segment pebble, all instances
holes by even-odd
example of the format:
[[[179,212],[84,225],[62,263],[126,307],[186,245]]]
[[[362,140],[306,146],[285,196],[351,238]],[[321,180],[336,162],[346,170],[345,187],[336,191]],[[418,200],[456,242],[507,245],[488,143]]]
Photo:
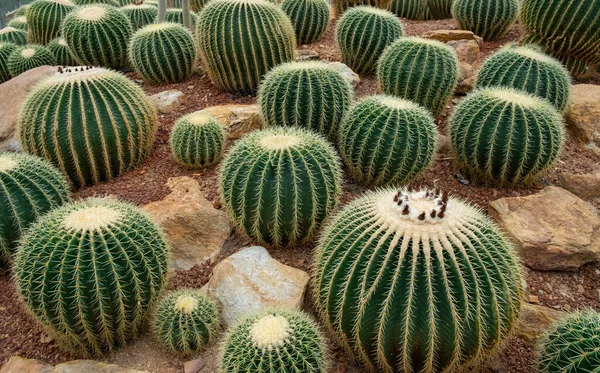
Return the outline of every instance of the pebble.
[[[578,284],[577,287],[577,289],[580,294],[584,294],[585,292],[585,291],[584,287],[580,284]]]
[[[529,295],[529,303],[535,304],[539,304],[539,298],[537,296],[533,295]]]

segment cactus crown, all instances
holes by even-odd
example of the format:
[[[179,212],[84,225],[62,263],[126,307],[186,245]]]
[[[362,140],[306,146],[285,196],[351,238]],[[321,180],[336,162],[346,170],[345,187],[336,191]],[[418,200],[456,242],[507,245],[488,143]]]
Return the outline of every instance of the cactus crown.
[[[77,19],[84,21],[93,22],[97,22],[106,18],[107,14],[105,7],[101,6],[95,6],[93,5],[91,6],[84,7],[77,11],[76,14]]]
[[[182,294],[182,295],[178,296],[175,302],[174,307],[176,310],[186,314],[191,314],[197,307],[199,303],[198,299],[191,296]]]
[[[6,173],[6,172],[14,169],[18,164],[16,161],[7,157],[3,154],[1,155],[0,156],[0,173]]]
[[[261,349],[266,349],[271,352],[274,348],[282,347],[287,342],[290,335],[290,324],[287,318],[283,316],[270,314],[256,320],[252,326],[249,332],[253,345]]]
[[[16,28],[9,26],[6,27],[1,29],[0,30],[0,35],[5,34],[11,33],[12,32],[16,32],[21,31]]]
[[[92,206],[82,209],[73,211],[65,216],[64,221],[64,227],[68,230],[83,233],[100,232],[114,224],[118,224],[123,217],[121,211],[115,210],[105,206]]]

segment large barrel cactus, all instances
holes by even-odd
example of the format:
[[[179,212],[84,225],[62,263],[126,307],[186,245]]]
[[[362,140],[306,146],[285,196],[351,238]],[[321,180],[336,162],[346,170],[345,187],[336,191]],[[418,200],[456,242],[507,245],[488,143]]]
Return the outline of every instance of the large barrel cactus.
[[[66,42],[64,39],[59,37],[50,41],[47,45],[47,47],[52,53],[55,58],[58,65],[65,66],[74,66],[78,65],[77,62],[70,51]]]
[[[50,210],[67,202],[69,198],[69,187],[63,175],[51,165],[42,159],[27,154],[11,153],[2,153],[0,157],[0,202],[0,247],[0,263],[10,263],[22,234],[35,220]]]
[[[80,187],[111,179],[135,167],[149,154],[153,145],[157,126],[157,115],[155,107],[139,86],[121,74],[100,68],[76,67],[66,69],[36,85],[22,107],[18,122],[18,127],[21,143],[25,151],[48,159],[65,173],[76,187]]]
[[[560,154],[564,143],[564,131],[562,118],[558,111],[546,100],[515,89],[490,87],[480,89],[472,93],[459,103],[450,120],[450,132],[452,146],[457,155],[457,163],[469,178],[495,185],[506,186],[529,183],[550,167]]]
[[[322,39],[330,23],[330,9],[327,0],[284,0],[281,5],[282,9],[290,18],[294,27],[298,44],[309,44]]]
[[[11,43],[18,45],[25,45],[27,42],[27,36],[25,31],[11,27],[6,27],[0,30],[0,42]]]
[[[30,310],[44,326],[48,328],[65,347],[87,355],[100,355],[113,350],[139,334],[166,278],[168,254],[167,245],[160,231],[150,219],[136,207],[113,199],[89,199],[68,204],[53,210],[36,222],[23,238],[15,257],[15,277],[18,291]]]
[[[403,27],[401,21],[392,13],[386,10],[372,7],[361,6],[352,8],[345,12],[336,27],[336,39],[340,52],[341,60],[358,74],[370,74],[375,72],[377,61],[387,46],[403,35]]]
[[[177,23],[183,25],[183,10],[180,8],[171,8],[166,10],[165,19],[166,22]],[[191,12],[190,15],[191,26],[190,24],[191,30],[195,31],[198,17],[195,13]]]
[[[223,205],[239,228],[261,244],[271,243],[277,246],[291,246],[313,237],[324,220],[336,206],[341,192],[341,168],[338,157],[333,147],[322,137],[306,130],[294,128],[270,128],[265,130],[252,132],[239,140],[230,151],[221,164],[220,193]]]
[[[26,14],[28,29],[28,43],[45,45],[53,39],[59,36],[61,24],[66,15],[75,8],[75,4],[68,0],[35,0],[31,5]]]
[[[0,84],[11,79],[12,76],[9,70],[8,64],[9,56],[18,48],[15,44],[6,42],[0,42]]]
[[[28,28],[27,21],[25,16],[14,17],[11,21],[8,22],[7,26],[22,30],[26,32]]]
[[[491,41],[496,40],[505,35],[509,28],[516,20],[519,14],[519,0],[453,0],[452,9],[452,16],[457,21],[459,28],[471,31],[482,38],[486,41]]]
[[[337,335],[342,345],[353,352],[369,372],[409,372],[436,373],[465,370],[468,365],[478,362],[499,347],[511,332],[518,318],[523,294],[521,272],[518,256],[489,219],[475,207],[448,194],[426,189],[415,191],[385,189],[371,192],[351,202],[333,218],[323,232],[316,251],[314,266],[314,291],[317,309],[323,320]]]
[[[173,127],[170,138],[170,145],[173,155],[178,162],[184,166],[190,168],[200,168],[212,165],[218,162],[221,158],[224,151],[226,140],[226,135],[225,130],[215,117],[201,112],[196,112],[187,115],[177,120]]]
[[[443,19],[452,18],[452,14],[451,11],[454,0],[427,0],[427,5],[430,13],[433,19]]]
[[[378,8],[383,9],[387,9],[390,7],[390,3],[394,0],[332,0],[333,7],[337,16],[341,16],[346,10],[353,7],[362,6],[369,6]]]
[[[379,60],[377,70],[378,85],[385,94],[397,96],[418,103],[431,111],[435,117],[440,114],[451,97],[458,82],[458,58],[455,51],[450,47],[439,41],[414,37],[399,39],[387,48]]]
[[[294,29],[290,20],[284,12],[276,5],[263,0],[211,0],[200,14],[198,22],[197,35],[199,50],[211,80],[218,89],[234,92],[242,92],[247,93],[256,89],[263,75],[273,67],[281,63],[289,62],[294,59],[296,46]]]
[[[56,65],[56,60],[53,54],[48,48],[38,45],[24,45],[16,48],[10,55],[8,59],[8,68],[11,75],[15,77],[31,69],[45,65]]]
[[[142,3],[143,4],[133,4],[122,7],[120,10],[130,21],[134,32],[150,24],[154,23],[156,19],[158,14],[158,10],[156,6],[151,5]]]

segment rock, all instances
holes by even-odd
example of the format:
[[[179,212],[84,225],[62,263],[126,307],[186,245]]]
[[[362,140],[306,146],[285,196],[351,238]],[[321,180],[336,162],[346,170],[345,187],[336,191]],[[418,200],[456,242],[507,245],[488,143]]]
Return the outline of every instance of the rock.
[[[440,154],[447,154],[451,152],[451,145],[450,141],[449,136],[443,134],[439,134],[438,137],[437,148],[438,146],[437,152]]]
[[[213,262],[218,256],[225,241],[230,235],[231,229],[227,215],[224,211],[215,209],[210,201],[203,196],[197,181],[189,177],[170,178],[166,185],[171,189],[171,193],[161,201],[151,203],[143,207],[163,230],[171,246],[171,269],[178,269],[187,270],[198,264],[208,261]]]
[[[226,325],[231,325],[238,319],[268,306],[291,308],[300,308],[303,302],[305,291],[310,278],[308,274],[300,270],[282,264],[271,257],[264,247],[255,246],[244,249],[220,262],[213,270],[213,275],[207,285],[208,295],[218,300],[222,308],[222,318]]]
[[[209,107],[200,111],[212,115],[217,118],[226,130],[228,139],[231,140],[239,139],[243,135],[254,130],[261,129],[265,126],[257,104],[241,105],[224,105]]]
[[[340,62],[330,62],[330,66],[331,65],[339,70],[347,81],[351,84],[353,88],[355,88],[359,85],[360,81],[360,78],[358,74],[354,72],[351,68],[344,64]]]
[[[434,30],[425,32],[422,36],[424,38],[432,39],[440,41],[445,42],[460,40],[474,40],[479,44],[483,44],[483,39],[470,31],[462,30]]]
[[[561,188],[550,186],[537,194],[524,197],[512,197],[499,199],[490,203],[488,211],[490,216],[498,222],[500,226],[520,251],[525,265],[531,268],[541,270],[574,270],[587,263],[600,260],[600,219],[595,208],[571,193]]]
[[[53,369],[52,365],[33,359],[28,359],[17,356],[12,356],[6,364],[0,369],[0,373],[52,373]]]
[[[76,360],[56,365],[52,373],[126,373],[148,373],[150,372],[125,368],[117,365],[90,360]]]
[[[571,100],[566,112],[566,120],[567,126],[574,139],[578,142],[585,148],[595,153],[600,154],[600,86],[588,84],[578,84],[572,86]]]
[[[543,336],[551,325],[562,317],[563,312],[539,305],[524,303],[522,306],[521,317],[515,328],[516,335],[528,342],[534,342]]]
[[[178,90],[173,89],[161,92],[160,92],[149,97],[156,106],[159,112],[165,114],[169,113],[180,107],[183,103],[184,94]]]
[[[600,198],[600,168],[598,168],[588,174],[560,174],[558,178],[560,184],[563,188],[580,197],[586,199]]]
[[[302,62],[316,60],[320,60],[320,55],[316,51],[310,50],[297,50],[296,53],[296,59],[295,57],[296,62]]]
[[[184,373],[197,373],[206,365],[206,361],[202,358],[198,358],[198,359],[191,360],[184,363]]]
[[[22,104],[32,88],[40,81],[57,73],[57,67],[53,66],[42,66],[30,70],[0,85],[0,152],[11,151],[20,151],[21,147],[17,139],[17,121],[19,112]]]
[[[446,43],[446,44],[454,49],[457,53],[460,62],[462,62],[478,67],[480,63],[480,48],[478,44],[475,40],[453,40]]]

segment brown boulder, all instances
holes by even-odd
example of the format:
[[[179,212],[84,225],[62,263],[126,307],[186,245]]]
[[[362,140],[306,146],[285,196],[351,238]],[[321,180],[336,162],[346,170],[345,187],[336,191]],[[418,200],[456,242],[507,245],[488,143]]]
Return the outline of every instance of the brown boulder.
[[[546,332],[549,327],[563,316],[563,312],[546,307],[527,303],[524,303],[521,312],[521,317],[515,329],[516,335],[529,342],[534,342],[540,339]]]
[[[484,41],[482,38],[474,34],[473,32],[465,30],[434,30],[425,32],[422,36],[424,38],[432,39],[444,42],[460,40],[473,40],[480,44]]]
[[[571,100],[566,112],[566,122],[572,136],[577,141],[585,148],[595,153],[600,154],[600,86],[588,84],[578,84],[572,86]]]
[[[593,172],[586,174],[559,174],[559,182],[563,188],[582,198],[589,199],[600,198],[600,168],[596,168]]]
[[[200,111],[213,116],[222,124],[226,131],[228,140],[232,140],[239,139],[242,135],[255,130],[263,128],[264,124],[259,108],[258,104],[251,104],[247,105],[241,104],[237,105],[234,104],[230,105],[224,105],[209,107]]]
[[[33,359],[29,359],[16,356],[12,356],[6,364],[0,369],[0,373],[53,373],[53,369],[52,365]]]

